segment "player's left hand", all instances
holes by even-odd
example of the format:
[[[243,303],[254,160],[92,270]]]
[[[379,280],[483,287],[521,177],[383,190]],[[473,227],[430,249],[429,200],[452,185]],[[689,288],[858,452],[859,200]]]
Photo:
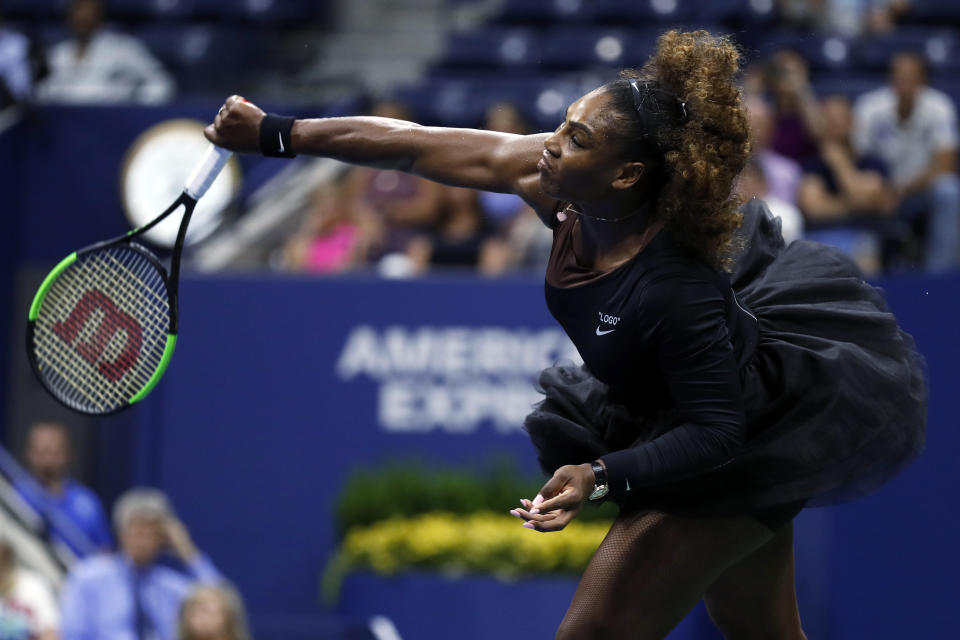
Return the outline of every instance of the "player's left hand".
[[[204,131],[204,135],[210,142],[228,150],[236,152],[256,153],[260,151],[260,125],[265,115],[264,111],[241,96],[233,95],[228,98],[218,112],[213,123],[207,126]]]
[[[588,463],[580,465],[567,465],[559,468],[552,477],[541,489],[534,501],[520,500],[525,508],[512,510],[511,514],[526,521],[523,526],[542,532],[559,531],[566,527],[577,515],[588,498],[594,486],[594,472]]]

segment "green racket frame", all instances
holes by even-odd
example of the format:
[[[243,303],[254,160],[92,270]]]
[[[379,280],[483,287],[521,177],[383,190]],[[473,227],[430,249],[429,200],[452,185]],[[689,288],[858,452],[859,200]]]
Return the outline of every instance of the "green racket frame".
[[[192,174],[183,192],[168,208],[147,224],[124,235],[94,244],[72,253],[58,263],[44,279],[35,295],[29,310],[26,331],[26,345],[28,359],[34,372],[47,391],[68,408],[87,415],[110,415],[142,401],[155,387],[168,367],[177,342],[178,326],[178,293],[180,261],[188,225],[198,200],[206,192],[230,157],[231,153],[212,144]],[[41,307],[54,282],[65,270],[88,254],[116,245],[123,245],[147,259],[160,275],[167,293],[169,306],[169,322],[166,340],[159,364],[145,384],[123,405],[109,411],[88,411],[64,402],[50,386],[42,372],[35,354],[34,333]],[[153,228],[182,206],[184,211],[172,253],[169,273],[153,253],[133,240]]]

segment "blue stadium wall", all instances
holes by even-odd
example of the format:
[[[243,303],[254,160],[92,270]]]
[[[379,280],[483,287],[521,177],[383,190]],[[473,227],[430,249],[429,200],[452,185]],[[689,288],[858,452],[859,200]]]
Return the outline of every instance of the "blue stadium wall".
[[[305,631],[323,611],[318,600],[320,571],[336,545],[331,506],[351,469],[401,457],[460,464],[505,454],[533,470],[535,457],[517,422],[534,396],[529,382],[535,369],[571,352],[545,310],[540,281],[434,278],[407,283],[353,278],[329,280],[268,275],[187,275],[182,285],[180,342],[167,376],[143,405],[128,415],[120,452],[134,461],[122,483],[156,485],[169,492],[198,543],[242,590],[260,637],[283,637],[284,624]],[[932,386],[927,450],[922,459],[879,493],[854,504],[805,512],[797,522],[798,576],[801,605],[812,638],[950,638],[960,623],[956,605],[960,516],[952,504],[960,482],[960,436],[955,427],[957,362],[960,357],[960,277],[954,276],[901,276],[883,281],[892,307],[928,358]],[[46,110],[0,138],[5,226],[0,238],[0,296],[13,300],[13,271],[28,264],[48,266],[76,247],[124,229],[115,180],[125,148],[146,125],[171,116],[209,113],[209,104],[190,109]],[[466,638],[503,637],[506,628],[532,638],[549,638],[573,590],[570,581],[534,581],[505,586],[486,580],[452,584],[421,575],[398,582],[360,576],[347,583],[340,612],[358,617],[381,611],[394,618],[405,638],[446,638],[451,624]],[[25,311],[6,301],[0,331],[18,336]],[[672,637],[706,637],[702,611]],[[4,372],[24,365],[20,341],[9,339]],[[115,495],[121,486],[100,486],[105,495]],[[247,171],[263,171],[251,158]],[[527,628],[506,626],[519,618]]]

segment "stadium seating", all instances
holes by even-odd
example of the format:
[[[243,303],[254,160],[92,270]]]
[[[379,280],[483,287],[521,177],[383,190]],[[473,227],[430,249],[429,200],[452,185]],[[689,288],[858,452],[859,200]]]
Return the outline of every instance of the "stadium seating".
[[[181,20],[192,16],[194,0],[107,0],[108,14],[113,17],[128,19],[177,19]]]
[[[106,0],[107,13],[110,17],[125,22],[139,23],[160,20],[175,22],[210,21],[224,22],[237,21],[264,23],[284,23],[317,21],[325,18],[330,4],[327,0]],[[28,18],[45,20],[62,18],[69,0],[5,0],[2,5],[4,12],[17,19]]]
[[[641,64],[652,48],[659,33],[656,29],[633,30],[621,28],[559,26],[549,29],[544,38],[542,65],[547,68],[568,69],[596,66],[616,68]]]
[[[948,28],[910,27],[904,26],[890,33],[869,38],[859,44],[857,52],[857,62],[866,69],[885,69],[892,55],[900,51],[913,51],[921,53],[933,69],[955,70],[960,67],[960,62],[957,58],[958,51],[957,47],[958,35],[956,31]]]
[[[921,23],[936,24],[951,23],[955,24],[960,23],[960,4],[950,0],[911,0],[907,15],[908,20]]]
[[[540,36],[535,30],[526,28],[488,27],[454,35],[449,39],[444,56],[443,65],[451,67],[508,67],[519,68],[535,66],[540,60]]]
[[[513,0],[504,3],[496,21],[507,24],[548,24],[561,22],[588,23],[594,20],[595,3],[588,0]]]
[[[914,0],[902,24],[889,34],[851,39],[778,27],[775,0],[508,0],[485,25],[449,34],[444,49],[420,84],[402,91],[429,121],[475,125],[487,100],[508,99],[542,105],[532,117],[542,127],[556,120],[557,95],[567,100],[566,87],[583,88],[589,81],[603,82],[618,68],[641,65],[654,47],[658,35],[669,26],[704,27],[718,33],[729,33],[744,47],[748,60],[760,58],[780,48],[792,48],[808,59],[817,91],[854,95],[883,83],[890,56],[901,49],[921,52],[930,64],[933,83],[954,96],[960,96],[960,83],[953,78],[960,65],[960,4],[935,0]],[[110,16],[116,27],[139,35],[176,75],[181,96],[208,92],[222,77],[223,61],[251,76],[284,66],[285,73],[305,62],[284,49],[284,32],[273,27],[321,25],[327,17],[332,0],[106,0]],[[12,22],[49,45],[67,36],[62,14],[68,0],[3,0],[3,11]],[[473,0],[446,0],[450,5]]]
[[[195,14],[201,17],[250,21],[260,23],[291,23],[305,21],[316,21],[322,19],[327,15],[328,3],[320,0],[193,0]]]

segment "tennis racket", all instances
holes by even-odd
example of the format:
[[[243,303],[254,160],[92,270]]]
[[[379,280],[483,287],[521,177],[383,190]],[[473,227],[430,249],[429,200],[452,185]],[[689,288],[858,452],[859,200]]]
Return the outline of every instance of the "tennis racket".
[[[177,340],[178,322],[178,285],[181,253],[191,216],[198,201],[207,191],[231,156],[230,151],[211,145],[189,178],[181,195],[164,211],[148,223],[121,236],[80,249],[63,259],[44,279],[30,306],[26,335],[27,352],[32,368],[45,388],[65,406],[85,414],[104,415],[116,412],[139,402],[154,388],[168,366]],[[171,259],[169,274],[154,254],[135,240],[181,207],[183,212]]]

